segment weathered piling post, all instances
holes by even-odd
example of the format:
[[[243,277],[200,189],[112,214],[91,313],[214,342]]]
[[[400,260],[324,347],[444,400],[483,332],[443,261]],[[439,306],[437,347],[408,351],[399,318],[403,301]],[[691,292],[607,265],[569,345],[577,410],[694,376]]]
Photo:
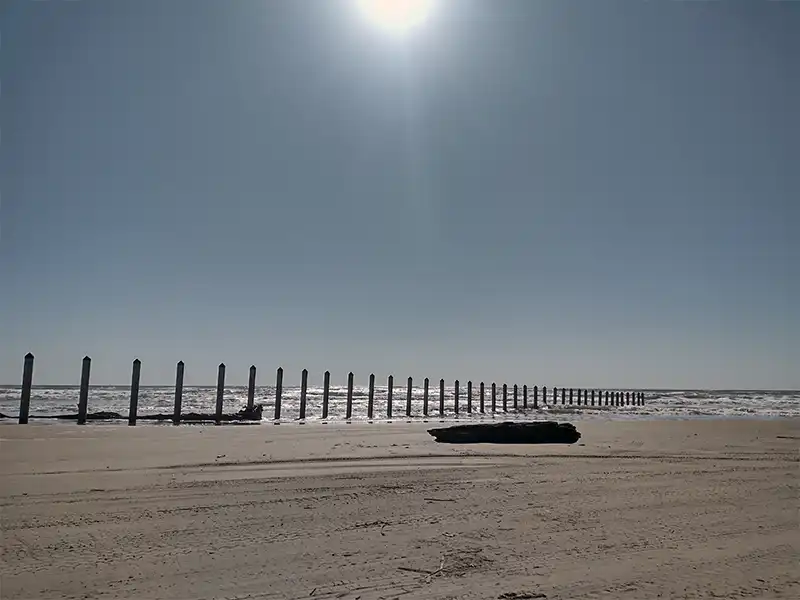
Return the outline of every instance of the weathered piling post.
[[[518,385],[514,383],[513,390],[513,407],[515,411],[518,410]]]
[[[282,396],[283,374],[283,368],[279,367],[277,370],[276,379],[276,383],[274,415],[274,420],[278,422],[281,418]]]
[[[553,389],[553,405],[556,405],[558,401],[558,397],[557,399],[558,394],[558,390],[557,386],[554,386]]]
[[[130,394],[129,414],[128,423],[129,426],[135,426],[137,419],[138,403],[139,387],[141,368],[141,362],[138,358],[133,361],[132,370],[132,374]]]
[[[631,396],[630,392],[626,392],[626,405],[630,405],[631,404],[631,400],[630,396]]]
[[[485,412],[485,387],[484,382],[480,382],[479,389],[479,412],[484,415]]]
[[[472,414],[472,381],[470,380],[467,385],[467,410],[468,414]]]
[[[24,358],[22,384],[19,414],[19,424],[27,424],[29,419],[30,401],[33,377],[34,357],[33,353],[27,353]]]
[[[413,382],[412,377],[409,377],[407,381],[406,407],[406,417],[410,417],[412,410],[412,400]]]
[[[249,372],[248,388],[247,409],[248,411],[252,411],[254,407],[254,401],[256,378],[256,365],[251,365]]]
[[[595,406],[595,391],[593,388],[591,391],[591,406]]]
[[[609,406],[609,392],[607,389],[605,392],[605,406]]]
[[[308,376],[308,370],[304,368],[301,374],[300,404],[299,411],[299,420],[303,422],[306,418],[307,392]]]
[[[523,410],[526,410],[528,407],[528,387],[525,383],[525,385],[523,385]]]
[[[533,407],[534,409],[538,409],[538,385],[535,385],[533,389],[534,391]]]
[[[347,394],[346,407],[346,414],[345,416],[346,420],[351,420],[352,416],[353,400],[354,376],[353,371],[348,374]]]
[[[392,419],[393,399],[393,376],[389,374],[387,384],[387,418]]]
[[[88,394],[90,377],[91,361],[91,357],[85,356],[82,362],[82,371],[79,395],[78,412],[78,424],[85,424],[87,419],[88,399]]]
[[[371,420],[373,419],[374,411],[374,399],[375,381],[375,377],[374,373],[370,374],[369,381],[368,399],[367,414],[368,419]]]
[[[570,388],[569,391],[569,404],[572,405],[573,403],[573,388]]]
[[[439,396],[439,413],[440,417],[444,416],[445,409],[444,408],[444,379],[440,379]]]
[[[426,418],[428,416],[429,408],[428,409],[429,399],[429,378],[426,377],[424,380],[423,399],[423,414]]]
[[[176,368],[176,373],[175,392],[173,416],[173,425],[179,425],[181,419],[182,399],[184,372],[184,361],[178,361]]]
[[[496,411],[496,383],[494,382],[492,383],[491,396],[491,412],[494,414]]]
[[[502,400],[503,406],[503,412],[507,412],[508,392],[508,387],[504,382],[502,390],[503,394]]]
[[[547,404],[547,386],[543,386],[542,389],[542,399],[544,404]]]
[[[454,385],[454,411],[457,416],[459,413],[459,403],[460,385],[459,380],[455,380]]]
[[[216,405],[215,424],[220,425],[222,420],[225,374],[226,366],[221,362],[218,368],[218,375],[216,397]]]
[[[330,377],[330,371],[325,371],[323,379],[323,393],[322,410],[322,414],[321,418],[324,420],[328,418],[329,408]],[[370,401],[369,412],[369,416],[371,419],[371,412],[372,406]],[[371,380],[374,384],[374,375]]]
[[[564,405],[565,405],[566,401],[566,388],[562,388],[561,391],[561,404]]]
[[[618,408],[621,404],[621,394],[618,390],[615,394],[616,398],[616,405]]]

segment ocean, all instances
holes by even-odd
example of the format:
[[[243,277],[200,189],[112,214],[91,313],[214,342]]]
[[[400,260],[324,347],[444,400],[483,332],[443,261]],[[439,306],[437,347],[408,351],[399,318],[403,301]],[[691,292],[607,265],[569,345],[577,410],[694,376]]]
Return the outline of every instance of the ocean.
[[[459,419],[524,419],[554,417],[565,420],[601,419],[787,418],[800,416],[800,390],[623,390],[645,392],[645,406],[592,406],[562,405],[559,391],[558,404],[552,405],[552,388],[548,389],[548,404],[544,404],[539,396],[539,409],[533,409],[533,387],[529,388],[528,408],[523,410],[522,387],[519,388],[517,410],[514,410],[512,386],[508,391],[507,412],[502,411],[502,385],[497,390],[497,413],[491,414],[491,386],[486,387],[485,415],[479,414],[479,394],[477,384],[473,389],[473,413],[467,414],[467,387],[461,384],[459,398],[460,410]],[[77,412],[79,390],[77,386],[36,386],[32,389],[30,416],[51,416]],[[91,386],[89,391],[88,412],[109,411],[127,415],[130,397],[129,386]],[[138,414],[172,414],[175,390],[171,385],[140,388]],[[183,389],[182,412],[214,413],[216,393],[215,387],[187,387]],[[19,414],[20,386],[0,386],[0,413],[15,419]],[[299,420],[300,387],[283,387],[281,421]],[[347,388],[333,385],[330,389],[328,421],[345,420]],[[247,387],[231,386],[224,389],[224,413],[234,413],[246,405]],[[271,422],[274,414],[275,387],[256,387],[255,402],[264,405],[263,422]],[[323,391],[322,387],[309,387],[307,391],[307,421],[321,420]],[[368,388],[356,386],[353,391],[353,421],[367,420]],[[394,386],[392,407],[394,420],[405,420],[407,386],[403,384]],[[387,416],[387,386],[375,387],[374,406],[374,420],[385,420]],[[422,419],[423,388],[412,388],[412,419]],[[439,418],[439,384],[431,386],[429,393],[429,412],[432,418]],[[445,388],[445,419],[457,418],[454,409],[454,387]]]

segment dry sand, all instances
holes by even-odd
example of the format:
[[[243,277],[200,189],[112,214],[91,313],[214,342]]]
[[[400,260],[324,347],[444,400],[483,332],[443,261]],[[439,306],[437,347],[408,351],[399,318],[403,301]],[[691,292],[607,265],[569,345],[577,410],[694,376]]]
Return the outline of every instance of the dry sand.
[[[305,598],[546,599],[615,598],[800,598],[798,487],[800,421],[718,421],[580,422],[581,446],[451,446],[434,444],[423,424],[286,425],[253,427],[10,425],[0,427],[0,505],[2,509],[2,554],[0,599],[37,598]]]

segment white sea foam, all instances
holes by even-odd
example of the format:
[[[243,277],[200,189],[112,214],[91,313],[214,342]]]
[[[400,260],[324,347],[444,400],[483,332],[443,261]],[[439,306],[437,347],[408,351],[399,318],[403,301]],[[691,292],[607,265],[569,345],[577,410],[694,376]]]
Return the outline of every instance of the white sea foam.
[[[503,412],[502,388],[498,386],[495,414],[491,410],[491,393],[488,385],[484,402],[485,414],[479,414],[478,386],[473,387],[472,414],[468,415],[466,386],[461,385],[459,398],[460,419],[515,419],[551,416],[566,420],[578,419],[741,418],[773,418],[800,417],[800,391],[675,390],[667,391],[644,390],[646,401],[645,406],[584,406],[561,404],[560,393],[557,404],[552,404],[552,387],[546,405],[539,396],[539,409],[533,409],[533,387],[529,388],[528,409],[523,408],[522,390],[520,386],[516,411],[514,407],[512,387],[508,391],[507,412]],[[77,412],[78,387],[59,386],[55,387],[36,387],[32,390],[30,415],[50,416]],[[89,412],[110,411],[127,415],[131,390],[122,386],[92,386],[89,395]],[[173,412],[174,390],[171,386],[141,388],[138,403],[140,415]],[[214,412],[216,391],[213,387],[184,387],[182,402],[182,412]],[[347,388],[339,386],[330,388],[328,420],[344,420],[346,413]],[[292,421],[299,418],[300,389],[295,386],[282,390],[282,420]],[[19,414],[20,387],[0,387],[0,412],[13,418]],[[246,404],[247,392],[246,387],[227,387],[224,396],[224,412],[236,412]],[[353,389],[352,420],[366,420],[369,389],[359,385]],[[320,386],[307,389],[307,420],[319,420],[322,413],[323,390]],[[264,405],[264,421],[273,420],[275,400],[275,387],[260,387],[256,389],[255,401]],[[393,389],[392,415],[396,419],[405,419],[407,388],[404,384]],[[373,405],[375,420],[387,419],[387,387],[375,388]],[[423,418],[423,388],[412,388],[412,418]],[[439,385],[432,385],[429,392],[429,413],[431,417],[439,417]],[[444,405],[446,419],[455,418],[453,386],[445,388]]]

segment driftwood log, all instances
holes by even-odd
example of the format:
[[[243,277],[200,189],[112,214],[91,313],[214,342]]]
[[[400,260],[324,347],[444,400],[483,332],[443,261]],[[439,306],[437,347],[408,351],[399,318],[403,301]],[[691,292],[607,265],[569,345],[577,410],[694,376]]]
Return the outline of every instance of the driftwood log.
[[[515,444],[572,444],[578,441],[581,436],[572,423],[542,422],[505,422],[497,423],[460,425],[427,430],[439,443],[457,443],[461,444],[476,443]]]
[[[250,411],[246,407],[233,414],[223,414],[219,420],[222,422],[261,421],[263,409],[262,404],[257,404]],[[116,412],[101,411],[90,413],[86,415],[87,421],[101,421],[128,420],[127,416]],[[215,413],[190,413],[181,414],[181,422],[215,422],[217,418]],[[163,421],[173,420],[174,414],[156,414],[154,415],[138,415],[138,420]],[[67,420],[77,420],[78,413],[49,416],[32,415],[29,418]]]

